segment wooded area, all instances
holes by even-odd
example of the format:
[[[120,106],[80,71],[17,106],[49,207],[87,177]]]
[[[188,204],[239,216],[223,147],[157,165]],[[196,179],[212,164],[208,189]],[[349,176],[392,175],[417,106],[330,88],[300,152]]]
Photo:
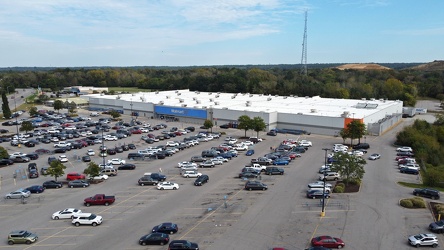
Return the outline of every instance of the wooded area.
[[[49,88],[54,91],[70,86],[123,87],[136,87],[144,89],[162,90],[188,89],[195,91],[242,93],[258,93],[287,96],[291,95],[302,96],[317,96],[335,98],[349,98],[353,99],[368,98],[402,100],[405,106],[410,106],[414,105],[418,96],[442,99],[444,88],[444,71],[394,70],[339,70],[335,68],[321,68],[309,69],[308,75],[302,75],[299,68],[276,67],[265,69],[250,67],[203,67],[163,69],[145,67],[147,68],[114,68],[92,69],[76,69],[62,68],[46,71],[41,70],[15,71],[1,71],[0,76],[3,86],[20,87],[18,88],[33,87]]]

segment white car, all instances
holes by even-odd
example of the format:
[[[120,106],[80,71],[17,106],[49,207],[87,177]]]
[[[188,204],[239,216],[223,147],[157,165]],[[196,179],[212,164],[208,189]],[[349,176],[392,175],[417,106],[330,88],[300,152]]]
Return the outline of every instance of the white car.
[[[364,152],[357,150],[353,150],[355,151],[349,152],[350,154],[358,157],[362,157],[364,154]]]
[[[53,220],[64,219],[74,219],[72,218],[76,216],[81,213],[82,213],[82,211],[78,209],[72,208],[66,208],[66,209],[53,213],[52,218]]]
[[[307,140],[302,140],[298,142],[299,146],[310,147],[312,147],[312,142]]]
[[[95,154],[95,151],[92,149],[88,149],[87,151],[87,155],[92,156],[96,155]]]
[[[251,141],[246,141],[241,143],[244,145],[249,146],[251,146],[255,144]]]
[[[178,164],[178,168],[181,168],[185,166],[193,166],[197,167],[197,164],[192,162],[184,161],[183,162],[179,162]]]
[[[192,170],[186,170],[182,171],[182,176],[185,178],[196,178],[202,175],[202,173]]]
[[[158,190],[175,190],[179,189],[179,184],[170,182],[162,182],[158,184],[157,187]]]
[[[403,146],[405,147],[401,147],[397,148],[397,151],[400,152],[413,152],[412,148],[411,147]]]
[[[68,162],[68,157],[67,159],[66,155],[61,155],[57,158],[59,158],[59,161],[63,163],[64,162]]]
[[[219,159],[213,158],[209,160],[211,160],[215,165],[222,165],[223,163],[223,161]]]
[[[317,182],[310,183],[308,184],[308,188],[317,188],[322,187],[324,186],[324,182],[322,181],[315,181]],[[325,185],[327,187],[331,189],[332,188],[332,184],[326,182]]]
[[[104,138],[106,142],[107,141],[116,141],[119,139],[115,136],[108,136]]]
[[[73,224],[76,226],[85,225],[91,225],[95,227],[96,226],[101,224],[103,220],[103,218],[94,214],[88,213],[82,213],[80,214],[79,214],[73,218],[72,223]]]
[[[237,143],[237,139],[233,138],[231,139],[227,142],[227,143],[231,145],[233,145]]]
[[[20,156],[24,156],[22,157],[26,156],[26,154],[19,152],[15,152],[9,155],[12,157]]]
[[[148,123],[145,123],[141,126],[144,128],[148,128],[152,126]]]
[[[149,129],[147,128],[142,128],[140,129],[142,133],[149,133]]]
[[[369,157],[369,160],[375,160],[380,159],[381,155],[377,153],[373,153],[375,154],[371,154]]]
[[[126,161],[122,159],[118,158],[113,158],[115,159],[108,160],[108,164],[117,165],[122,165],[126,164]]]
[[[179,143],[174,141],[168,141],[166,144],[166,146],[176,147],[179,146]]]
[[[214,157],[213,159],[217,159],[223,162],[228,162],[229,160],[228,159],[221,156],[216,156],[218,157]]]
[[[108,175],[104,174],[100,174],[97,176],[95,176],[89,179],[93,180],[106,180],[110,177]]]
[[[248,147],[249,146],[240,144],[236,146],[235,149],[235,150],[240,151],[244,151],[248,150]]]

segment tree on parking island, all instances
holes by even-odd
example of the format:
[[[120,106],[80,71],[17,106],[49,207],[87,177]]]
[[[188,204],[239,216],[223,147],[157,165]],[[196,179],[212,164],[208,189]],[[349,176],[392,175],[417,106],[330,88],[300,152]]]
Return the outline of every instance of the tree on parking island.
[[[238,129],[241,129],[245,131],[245,133],[244,137],[246,137],[246,134],[248,130],[253,128],[252,125],[252,120],[249,116],[245,115],[243,115],[238,118]]]
[[[113,118],[114,119],[118,118],[122,115],[120,113],[115,110],[111,110],[109,113]]]
[[[9,154],[7,150],[5,148],[1,147],[0,148],[0,155],[1,159],[9,158]]]
[[[34,127],[30,121],[26,121],[22,122],[20,129],[20,131],[25,131],[26,134],[29,130],[30,131],[34,130]]]
[[[62,109],[63,109],[64,105],[64,103],[60,100],[55,100],[54,103],[54,110],[58,110],[57,111],[59,114],[59,110]]]
[[[203,127],[204,125],[205,129],[211,129],[211,133],[212,132],[213,122],[211,120],[207,119],[204,121]]]
[[[266,126],[266,125],[264,121],[261,117],[254,117],[252,121],[252,128],[257,134],[258,139],[259,137],[259,132],[265,130]]]
[[[82,172],[86,175],[87,175],[92,178],[100,175],[100,171],[101,171],[100,167],[95,162],[91,162],[87,165],[89,166]]]
[[[336,152],[334,157],[337,161],[333,163],[331,167],[332,171],[338,172],[342,177],[345,185],[347,186],[350,182],[359,181],[363,178],[365,172],[364,167],[367,161],[360,157],[346,153],[340,152]]]
[[[54,177],[55,179],[56,182],[57,180],[57,178],[62,176],[64,175],[64,171],[66,168],[66,166],[59,161],[57,160],[53,161],[52,161],[49,168],[47,170],[47,174]]]
[[[28,111],[29,111],[29,115],[32,117],[33,117],[39,114],[37,107],[33,106],[31,107],[30,107]]]

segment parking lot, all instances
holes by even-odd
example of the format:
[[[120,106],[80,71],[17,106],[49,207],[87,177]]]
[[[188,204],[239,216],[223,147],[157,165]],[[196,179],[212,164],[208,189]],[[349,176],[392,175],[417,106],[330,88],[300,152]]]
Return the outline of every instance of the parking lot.
[[[396,132],[403,126],[399,126],[382,136],[365,139],[372,145],[368,153],[382,153],[381,160],[369,162],[365,167],[366,172],[360,192],[351,194],[334,194],[326,203],[326,217],[320,217],[320,201],[305,198],[307,184],[318,179],[318,168],[324,163],[324,148],[343,141],[339,138],[314,135],[300,137],[313,142],[313,147],[286,166],[281,166],[285,171],[284,175],[261,175],[260,180],[268,185],[268,191],[247,191],[243,189],[245,181],[236,177],[244,166],[252,159],[270,152],[270,147],[276,147],[284,139],[297,139],[296,135],[267,136],[261,132],[264,141],[254,145],[255,154],[251,156],[239,155],[223,165],[198,170],[210,177],[209,183],[199,187],[193,185],[194,179],[180,177],[177,162],[185,161],[207,149],[221,144],[226,136],[242,137],[245,131],[215,128],[215,131],[228,133],[219,139],[201,143],[164,159],[139,161],[133,161],[126,159],[127,154],[138,150],[127,151],[107,158],[121,158],[136,165],[136,170],[119,170],[117,176],[86,188],[75,188],[48,189],[40,194],[33,194],[24,202],[19,199],[0,201],[0,224],[4,241],[0,241],[0,249],[166,249],[166,246],[139,246],[138,241],[141,236],[150,232],[152,227],[162,222],[170,221],[179,224],[179,233],[171,235],[171,239],[185,239],[199,243],[200,249],[267,249],[278,246],[290,249],[305,249],[313,236],[330,235],[341,238],[346,242],[346,249],[408,249],[407,235],[425,232],[432,218],[428,210],[407,210],[398,206],[397,200],[411,196],[411,189],[398,186],[395,181],[417,181],[417,176],[400,174],[394,163],[395,149],[392,145]],[[2,194],[54,179],[48,175],[33,179],[18,177],[14,180],[13,175],[18,170],[27,168],[27,163],[17,164],[0,168]],[[69,220],[51,220],[51,214],[68,206],[103,216],[103,224],[96,227],[86,226],[74,227]],[[176,182],[180,185],[179,190],[158,190],[153,186],[139,186],[136,181],[147,172],[158,172],[160,168],[167,177],[167,181]],[[95,149],[96,153],[92,160],[101,164],[102,158],[98,156],[99,145],[66,152],[69,160],[65,172],[83,172],[87,164],[77,158],[84,155],[87,149]],[[25,228],[38,234],[39,239],[35,244],[7,246],[7,232]],[[109,206],[83,206],[83,199],[99,193],[116,196],[116,202]],[[167,141],[148,144],[140,140],[140,134],[119,140],[105,143],[108,147],[134,143],[138,149],[161,144]],[[5,142],[1,144],[11,153],[18,151],[27,153],[43,147],[51,149],[53,144],[41,144],[34,148],[14,147]],[[48,155],[42,155],[35,161],[39,168],[47,165]],[[169,127],[176,126],[180,128],[192,125],[198,129],[199,125],[168,122]],[[164,122],[160,120],[144,120],[152,124]],[[247,132],[248,136],[255,136],[255,133]],[[171,140],[179,140],[183,138],[177,137]]]

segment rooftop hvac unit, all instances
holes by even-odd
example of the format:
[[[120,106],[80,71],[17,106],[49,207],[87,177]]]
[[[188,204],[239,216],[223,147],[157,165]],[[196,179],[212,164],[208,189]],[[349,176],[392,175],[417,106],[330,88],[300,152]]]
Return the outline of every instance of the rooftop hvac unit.
[[[226,107],[224,107],[221,109],[228,110],[228,108]]]
[[[318,110],[314,109],[309,110],[312,112],[310,113],[317,113],[317,111]]]
[[[250,94],[249,97],[253,97],[253,94]]]
[[[375,101],[375,98],[370,98],[371,101]]]
[[[116,97],[117,101],[118,100],[122,98],[119,96]]]
[[[177,95],[181,95],[183,93],[178,92],[180,93],[177,93]]]
[[[246,101],[246,103],[251,103],[251,101]]]
[[[198,98],[194,97],[193,96],[193,100],[196,100]]]
[[[208,95],[212,95],[212,92],[209,92]]]
[[[159,94],[159,91],[156,91],[155,94]]]
[[[308,97],[310,96],[305,96],[306,99],[310,98]]]
[[[234,95],[230,98],[233,99],[237,96],[235,95]]]
[[[175,93],[178,93],[180,91],[176,90],[175,89]]]
[[[202,109],[207,109],[207,106],[202,106]]]
[[[132,96],[135,96],[134,92],[133,94],[132,92]]]
[[[300,112],[298,113],[296,114],[298,115],[302,115],[304,114]]]
[[[361,98],[362,101],[366,101],[366,98]]]
[[[290,95],[290,97],[293,97],[295,95]]]
[[[251,103],[247,102],[246,105],[247,107],[251,106]]]
[[[382,102],[383,100],[385,100],[381,98],[381,99],[378,100]]]
[[[182,104],[181,107],[187,107],[187,104]]]
[[[166,96],[166,99],[170,99],[170,96]]]
[[[341,117],[345,117],[346,118],[350,116],[350,112],[348,111],[344,111],[341,115]]]
[[[216,98],[220,97],[219,96],[219,94],[215,95]]]
[[[194,106],[195,109],[198,109],[200,107],[198,106]]]
[[[283,99],[287,99],[287,96],[284,96]]]
[[[214,102],[214,105],[219,105],[219,102]]]
[[[275,97],[279,97],[279,95],[275,95]]]
[[[196,100],[196,104],[200,104],[202,102],[200,100]]]
[[[159,101],[159,105],[163,105],[165,103],[163,101]]]
[[[208,100],[211,102],[215,101],[211,98]]]
[[[273,98],[269,97],[268,96],[267,101],[271,101],[272,99]]]
[[[182,103],[184,102],[184,99],[179,99],[179,102]]]
[[[198,92],[197,90],[196,94],[200,94],[199,90]]]

